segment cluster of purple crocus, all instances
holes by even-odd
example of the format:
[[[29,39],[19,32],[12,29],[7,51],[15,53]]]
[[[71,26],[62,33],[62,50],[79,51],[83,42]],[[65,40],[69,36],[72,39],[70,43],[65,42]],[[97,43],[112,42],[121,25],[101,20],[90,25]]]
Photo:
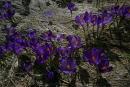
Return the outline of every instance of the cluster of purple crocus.
[[[10,1],[3,1],[1,2],[0,11],[0,20],[7,20],[11,19],[14,15],[15,14],[15,10],[12,5]]]
[[[76,24],[80,26],[84,26],[86,24],[90,24],[96,26],[94,25],[99,26],[103,26],[111,23],[115,17],[119,17],[124,16],[126,18],[130,18],[130,6],[126,5],[120,6],[118,5],[114,6],[116,5],[112,6],[108,8],[106,8],[102,11],[97,12],[97,13],[85,11],[87,12],[83,13],[82,13],[76,16],[75,19]]]
[[[5,42],[0,45],[0,60],[1,62],[4,57],[4,55],[10,53],[17,56],[20,61],[19,63],[20,67],[23,71],[28,72],[32,71],[33,67],[35,64],[40,65],[46,65],[47,69],[48,70],[46,70],[48,74],[47,77],[49,77],[51,80],[53,77],[55,72],[51,71],[52,69],[49,70],[50,66],[54,64],[49,62],[54,61],[55,61],[56,58],[58,62],[58,71],[59,73],[70,74],[76,74],[78,71],[78,67],[79,65],[75,57],[77,54],[78,53],[83,55],[83,59],[82,57],[81,60],[86,61],[90,64],[96,66],[97,70],[102,73],[108,72],[112,70],[112,68],[113,67],[109,66],[109,60],[103,49],[99,48],[93,48],[89,50],[86,49],[84,45],[82,39],[77,35],[56,34],[49,30],[43,33],[40,33],[40,34],[35,30],[37,29],[30,29],[30,28],[25,31],[18,31],[15,26],[11,24],[10,26],[6,26],[5,29],[6,36],[4,37],[6,38]],[[76,21],[79,25],[83,26],[85,22],[86,23],[90,22],[94,25],[99,24],[105,24],[111,21],[110,16],[111,15],[104,12],[105,13],[100,14],[100,16],[94,15],[96,14],[91,14],[87,12],[85,12],[85,13],[79,16],[76,16]],[[4,12],[0,14],[1,19],[9,19],[13,16],[15,12],[12,8],[11,2],[7,1],[8,2],[3,2],[2,8]],[[73,10],[70,8],[74,8],[75,5],[71,3],[72,4],[68,4],[68,9]],[[66,42],[63,44],[59,44],[63,42]],[[81,53],[82,51],[79,50],[83,50],[83,52],[84,53]],[[27,54],[27,56],[23,56],[23,55]],[[21,57],[22,56],[23,59],[20,59]],[[34,57],[32,60],[32,56]],[[85,20],[84,21],[84,22],[81,21]],[[105,20],[108,19],[107,21]]]
[[[33,59],[27,59],[21,62],[20,64],[22,69],[27,72],[31,71],[34,64],[37,64],[42,65],[47,64],[49,60],[53,60],[55,57],[55,55],[58,55],[59,67],[59,72],[61,72],[65,74],[74,74],[76,73],[78,69],[78,65],[74,56],[74,53],[78,51],[80,49],[84,49],[82,41],[80,37],[76,35],[55,34],[51,31],[49,30],[39,35],[37,31],[34,29],[28,29],[27,31],[23,32],[17,31],[15,27],[13,26],[9,26],[5,28],[6,32],[6,40],[4,44],[0,45],[0,54],[1,56],[7,53],[12,53],[16,55],[18,57],[23,54],[30,54],[34,56],[35,56],[35,62],[30,61]],[[88,51],[85,50],[83,54],[83,59],[87,60],[90,64],[96,65],[97,68],[98,66],[99,71],[104,72],[110,71],[109,62],[109,61],[107,57],[103,51],[97,48],[93,48],[92,50]],[[63,41],[63,40],[67,42],[63,45],[57,45],[54,43],[58,42],[59,43]]]

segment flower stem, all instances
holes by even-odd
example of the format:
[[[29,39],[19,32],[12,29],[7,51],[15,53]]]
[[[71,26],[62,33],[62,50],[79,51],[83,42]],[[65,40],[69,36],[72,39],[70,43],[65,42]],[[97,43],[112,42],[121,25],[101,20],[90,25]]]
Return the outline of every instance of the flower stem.
[[[85,45],[87,48],[87,36],[86,31],[84,27],[85,26],[82,26],[84,35],[85,41]]]

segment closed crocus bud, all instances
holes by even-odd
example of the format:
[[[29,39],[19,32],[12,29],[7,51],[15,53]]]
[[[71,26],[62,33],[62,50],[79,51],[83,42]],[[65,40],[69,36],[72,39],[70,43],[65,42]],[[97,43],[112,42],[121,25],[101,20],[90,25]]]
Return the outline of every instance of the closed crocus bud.
[[[47,74],[47,79],[52,80],[54,77],[54,72],[52,71],[48,71]]]
[[[101,62],[98,66],[98,69],[100,73],[104,73],[109,72],[113,69],[112,68],[109,64],[109,62],[108,58],[104,58],[104,60],[103,58]]]
[[[8,9],[12,8],[12,5],[10,1],[5,1],[7,2],[4,2],[3,8]]]
[[[80,26],[84,26],[86,24],[84,18],[84,14],[80,14],[76,16],[75,19],[75,23]]]
[[[70,2],[66,4],[68,5],[67,6],[70,11],[72,11],[76,8],[74,3]]]
[[[90,18],[91,17],[90,23],[91,22],[92,25],[96,25],[97,23],[98,16],[95,14],[91,14]]]
[[[67,7],[71,14],[71,18],[72,16],[72,10],[73,12],[76,8],[75,4],[71,2],[69,2],[68,4],[67,2]]]
[[[20,67],[22,71],[26,72],[30,72],[31,71],[33,66],[32,67],[32,62],[28,60],[24,60],[26,61],[22,61]]]
[[[90,16],[89,12],[86,11],[84,15],[84,18],[83,18],[85,22],[86,23],[90,22]]]

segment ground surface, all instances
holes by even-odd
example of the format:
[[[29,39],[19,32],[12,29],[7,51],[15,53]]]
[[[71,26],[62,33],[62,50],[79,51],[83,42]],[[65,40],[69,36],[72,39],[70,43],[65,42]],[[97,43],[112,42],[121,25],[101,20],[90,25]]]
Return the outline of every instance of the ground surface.
[[[74,11],[72,17],[67,9],[68,8],[59,8],[54,2],[50,2],[51,4],[50,6],[46,6],[43,0],[39,1],[43,3],[40,3],[40,9],[38,6],[38,1],[36,0],[32,0],[32,2],[30,6],[31,10],[31,14],[30,14],[27,16],[23,16],[19,13],[22,9],[22,7],[21,2],[20,2],[17,0],[13,0],[15,5],[18,6],[17,11],[18,11],[15,16],[16,21],[20,22],[19,23],[17,28],[20,29],[33,28],[38,29],[39,33],[40,31],[51,30],[57,33],[76,34],[74,33],[80,34],[76,32],[78,31],[72,27],[74,18],[76,15],[86,11],[86,10],[90,11],[94,11],[98,10],[91,5],[92,4],[87,4],[86,2],[82,3],[79,4],[79,3],[76,4],[78,9],[77,11]],[[130,87],[130,51],[128,52],[125,51],[127,50],[123,50],[113,46],[111,50],[113,53],[114,57],[111,57],[116,59],[111,59],[111,65],[113,68],[114,69],[110,72],[101,75],[105,78],[112,87]],[[6,83],[7,85],[10,81],[13,85],[11,86],[6,86],[8,87],[12,87],[15,85],[17,87],[26,87],[27,83],[26,80],[30,79],[28,75],[26,78],[17,78],[17,80],[11,79],[11,78],[11,77],[8,77],[11,72],[1,69],[0,72],[0,84]],[[96,72],[93,69],[93,67],[86,63],[85,62],[82,66],[83,69],[87,70],[88,73],[90,77],[89,80],[90,83],[84,86],[83,86],[81,82],[77,80],[76,86],[79,87],[93,87],[94,79],[96,78],[95,76]],[[45,17],[43,13],[48,10],[53,12],[53,16],[49,18]],[[11,62],[10,64],[8,67],[10,68],[9,70],[13,70],[12,69],[14,66],[11,67],[9,66],[13,64]],[[49,23],[47,22],[52,21],[52,25],[47,24]],[[17,62],[18,61],[14,62],[16,65],[17,67]],[[108,87],[106,86],[99,86],[102,87]],[[85,76],[88,74],[86,72],[82,72],[87,74]],[[65,87],[67,86],[63,86],[61,87]],[[129,46],[128,43],[127,46]],[[83,77],[86,78],[88,78],[87,77]],[[9,78],[10,78],[10,80],[8,80]],[[6,80],[8,81],[3,81]],[[0,87],[2,87],[1,85]]]

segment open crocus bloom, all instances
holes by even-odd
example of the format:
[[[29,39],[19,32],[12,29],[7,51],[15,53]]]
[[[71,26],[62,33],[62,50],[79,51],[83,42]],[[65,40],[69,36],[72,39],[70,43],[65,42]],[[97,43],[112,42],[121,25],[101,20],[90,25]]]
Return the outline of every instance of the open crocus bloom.
[[[128,18],[130,18],[130,7],[129,5],[126,9],[126,13],[125,17]]]
[[[91,65],[98,65],[101,61],[101,57],[102,49],[92,48],[94,49],[88,50],[84,50],[84,57],[83,57],[85,61],[89,62]]]
[[[64,73],[65,74],[75,74],[76,73],[76,69],[77,65],[75,60],[68,58],[61,58],[60,63],[60,68],[59,66],[60,71]]]
[[[103,21],[103,25],[104,25],[108,24],[112,22],[112,18],[113,18],[111,14],[107,13],[103,13],[102,15]]]
[[[109,66],[109,60],[107,59],[103,59],[105,60],[102,60],[100,64],[99,63],[98,68],[99,72],[103,73],[108,72],[112,70],[112,68],[113,67]]]
[[[90,49],[92,50],[84,50],[84,54],[83,57],[85,61],[89,62],[89,64],[96,66],[101,73],[104,73],[112,70],[112,67],[109,66],[109,62],[108,58],[105,54],[103,50],[104,49],[94,48]]]
[[[69,57],[71,52],[71,49],[68,47],[60,46],[62,47],[57,48],[57,53],[58,51],[59,56],[64,57]]]
[[[36,46],[37,46],[34,50],[34,51],[36,55],[36,62],[39,64],[44,64],[49,58],[52,54],[53,54],[54,50],[53,46],[50,44],[47,43],[44,45],[37,44]]]
[[[73,49],[80,48],[81,46],[81,38],[79,36],[73,35],[68,35],[67,38],[68,43],[69,41],[68,46],[71,47]]]

